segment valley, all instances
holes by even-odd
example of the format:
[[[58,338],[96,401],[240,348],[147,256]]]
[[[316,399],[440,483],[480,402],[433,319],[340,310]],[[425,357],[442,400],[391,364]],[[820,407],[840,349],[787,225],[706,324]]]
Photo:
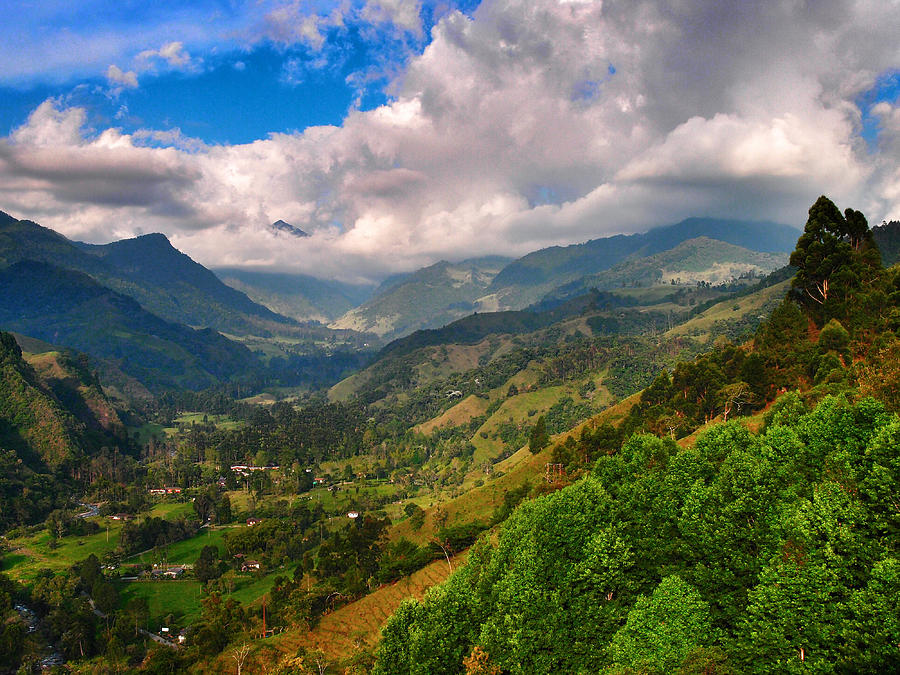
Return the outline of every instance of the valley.
[[[834,273],[844,282],[822,303],[805,301],[799,292],[811,273],[802,236],[791,251],[756,251],[711,238],[711,221],[693,221],[606,244],[628,250],[620,261],[588,262],[591,247],[446,265],[390,281],[359,307],[358,317],[396,316],[397,307],[414,306],[419,316],[377,331],[378,317],[352,327],[273,314],[243,296],[244,318],[186,325],[165,307],[181,292],[170,279],[152,293],[169,295],[149,312],[138,297],[113,288],[60,238],[36,231],[78,261],[63,269],[42,242],[33,258],[7,253],[3,342],[2,575],[4,596],[24,603],[41,617],[40,633],[20,640],[26,628],[9,614],[1,640],[16,640],[15,664],[37,664],[52,644],[74,673],[117,668],[142,672],[224,672],[239,658],[245,672],[418,673],[457,672],[664,672],[696,661],[718,672],[752,672],[801,648],[819,663],[861,664],[871,654],[854,646],[872,640],[893,659],[891,625],[875,636],[868,627],[890,615],[892,559],[898,544],[889,499],[895,480],[893,375],[883,365],[892,353],[896,270],[881,267],[875,234],[863,231],[857,246],[840,239],[843,218],[823,196],[810,211],[810,224],[824,220],[841,254]],[[835,624],[827,617],[798,639],[790,636],[791,609],[766,609],[782,584],[807,572],[793,546],[828,580],[830,597],[859,626],[828,646]],[[516,271],[550,259],[544,283],[513,291]],[[500,278],[507,309],[469,312]],[[808,532],[846,550],[856,572],[845,572]],[[729,222],[732,242],[762,237],[757,224]],[[853,531],[821,524],[821,508],[853,520]],[[786,630],[787,648],[755,638],[750,630]],[[685,618],[668,632],[651,612],[674,612],[674,601]],[[832,438],[845,426],[852,444]]]

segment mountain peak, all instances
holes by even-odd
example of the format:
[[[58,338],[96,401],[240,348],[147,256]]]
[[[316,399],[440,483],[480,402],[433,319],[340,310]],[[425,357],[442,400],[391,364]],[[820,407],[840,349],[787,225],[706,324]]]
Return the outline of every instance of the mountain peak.
[[[299,238],[309,237],[310,235],[301,229],[294,226],[280,219],[270,225],[271,229],[277,232],[283,232]]]
[[[140,235],[134,238],[135,241],[139,241],[145,243],[150,243],[158,245],[165,245],[173,248],[170,241],[166,235],[161,233],[150,233],[148,234]]]

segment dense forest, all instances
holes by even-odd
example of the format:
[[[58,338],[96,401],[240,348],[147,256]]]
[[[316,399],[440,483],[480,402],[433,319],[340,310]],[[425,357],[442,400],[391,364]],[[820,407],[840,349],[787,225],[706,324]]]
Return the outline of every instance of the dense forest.
[[[375,673],[714,672],[891,672],[900,668],[900,535],[896,496],[900,474],[900,442],[895,369],[884,369],[889,354],[897,353],[898,275],[884,270],[863,215],[850,209],[843,214],[824,196],[816,202],[790,263],[798,269],[789,295],[745,349],[727,345],[658,376],[618,430],[606,425],[554,449],[555,457],[584,478],[554,494],[527,502],[503,525],[496,539],[481,538],[470,553],[469,564],[419,602],[405,603],[385,627]],[[733,418],[764,407],[777,396],[756,434]],[[688,445],[675,442],[716,416],[733,419],[711,427]]]
[[[900,574],[896,488],[900,470],[900,422],[872,398],[853,405],[842,397],[828,397],[809,413],[798,396],[791,393],[769,410],[765,431],[754,435],[737,421],[719,425],[704,433],[692,447],[681,448],[670,439],[636,433],[617,452],[599,458],[588,476],[557,493],[527,502],[504,524],[497,540],[481,539],[470,553],[469,564],[421,602],[404,605],[385,628],[376,673],[546,672],[889,672],[900,667],[897,639],[900,634]],[[484,654],[479,671],[470,668]]]

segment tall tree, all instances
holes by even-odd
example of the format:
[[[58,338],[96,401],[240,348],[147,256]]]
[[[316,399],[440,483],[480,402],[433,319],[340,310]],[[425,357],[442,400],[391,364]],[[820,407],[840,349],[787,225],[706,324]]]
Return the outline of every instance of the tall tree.
[[[530,435],[529,444],[529,450],[535,455],[550,443],[549,435],[546,428],[546,424],[544,416],[541,416],[537,421]]]
[[[828,301],[831,290],[832,277],[838,269],[849,263],[853,246],[843,238],[849,234],[849,228],[846,220],[832,201],[825,196],[821,196],[809,210],[809,216],[803,233],[797,242],[797,246],[790,258],[790,264],[798,269],[797,274],[793,282],[793,287],[801,291],[801,298],[807,304],[811,301],[821,305]],[[858,218],[854,217],[854,231],[858,226]]]

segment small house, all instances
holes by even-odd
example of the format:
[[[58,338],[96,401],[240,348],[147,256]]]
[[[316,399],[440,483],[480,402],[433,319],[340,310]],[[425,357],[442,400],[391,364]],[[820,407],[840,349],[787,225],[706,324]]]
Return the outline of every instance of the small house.
[[[242,572],[256,571],[260,570],[261,566],[259,562],[254,560],[248,560],[242,564],[241,569]]]
[[[253,526],[258,524],[262,522],[262,519],[253,517],[249,518],[247,518],[246,522],[247,526]]]

